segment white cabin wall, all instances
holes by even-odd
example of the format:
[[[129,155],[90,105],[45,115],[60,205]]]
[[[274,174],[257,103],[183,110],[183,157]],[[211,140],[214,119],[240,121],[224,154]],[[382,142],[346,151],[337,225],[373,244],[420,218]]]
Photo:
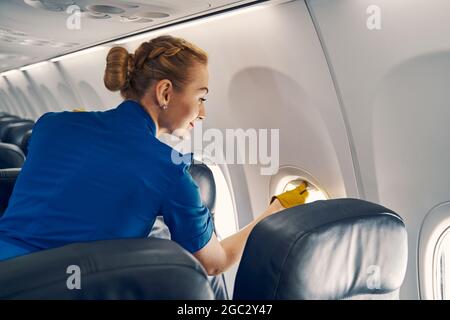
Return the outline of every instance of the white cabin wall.
[[[405,218],[409,239],[409,262],[406,278],[400,294],[402,299],[415,299],[419,298],[418,287],[417,251],[419,231],[426,214],[436,205],[449,200],[450,181],[449,176],[450,150],[448,145],[450,116],[448,84],[450,80],[450,22],[448,15],[450,4],[447,0],[424,1],[420,0],[352,0],[340,1],[312,0],[308,2],[320,33],[332,70],[339,86],[344,108],[348,118],[362,177],[365,198],[393,209]],[[367,15],[366,10],[370,5],[377,5],[381,10],[381,30],[370,31],[366,26]]]
[[[33,118],[34,112],[30,107],[36,99],[34,93],[33,89],[29,84],[23,73],[19,72],[13,72],[7,76],[9,77],[4,77],[0,78],[0,94],[1,100],[0,102],[2,110],[25,118]]]
[[[50,111],[57,111],[70,110],[80,105],[76,90],[70,85],[59,70],[57,64],[51,62],[47,62],[23,71],[13,71],[9,73],[1,79],[0,91],[5,99],[0,102],[11,101],[15,104],[9,107],[10,113],[35,120],[44,113]]]
[[[106,57],[109,50],[113,45],[102,46],[102,50],[87,52],[85,56],[79,57],[68,57],[57,62],[63,74],[67,75],[72,86],[78,94],[80,102],[80,106],[85,108],[89,111],[94,110],[104,110],[113,108],[123,100],[118,92],[112,92],[106,89],[103,83],[103,79],[106,62]]]

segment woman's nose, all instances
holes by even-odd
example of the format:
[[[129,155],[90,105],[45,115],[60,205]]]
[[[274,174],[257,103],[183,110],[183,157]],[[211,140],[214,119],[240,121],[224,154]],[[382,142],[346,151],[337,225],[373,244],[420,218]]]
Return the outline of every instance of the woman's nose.
[[[206,114],[204,105],[203,104],[200,106],[199,115],[198,113],[198,118],[202,120],[205,118]]]

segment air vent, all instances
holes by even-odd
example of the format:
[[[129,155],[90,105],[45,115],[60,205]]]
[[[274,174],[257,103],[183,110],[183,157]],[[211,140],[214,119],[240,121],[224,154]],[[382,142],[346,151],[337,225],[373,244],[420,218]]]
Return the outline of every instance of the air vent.
[[[86,8],[90,11],[91,11],[99,13],[108,14],[120,14],[125,12],[126,11],[118,7],[107,5],[91,5]]]
[[[135,4],[127,3],[129,4],[120,4],[120,6],[124,8],[129,9],[139,8],[139,5]]]
[[[126,16],[122,15],[121,17],[120,15],[120,21],[123,22],[136,22],[141,19],[140,17],[132,16]]]
[[[102,13],[90,11],[86,11],[88,12],[83,12],[84,16],[89,18],[96,19],[109,19],[112,17],[108,14]]]

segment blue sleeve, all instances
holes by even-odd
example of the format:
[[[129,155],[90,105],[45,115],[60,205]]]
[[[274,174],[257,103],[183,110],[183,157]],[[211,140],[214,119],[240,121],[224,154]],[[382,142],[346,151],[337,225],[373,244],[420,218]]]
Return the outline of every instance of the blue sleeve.
[[[191,253],[198,251],[208,243],[212,236],[214,228],[213,221],[209,210],[202,202],[199,188],[187,170],[187,165],[180,176],[174,178],[166,193],[164,202],[162,208],[162,214],[165,222],[169,228],[171,234],[171,238],[185,249]]]

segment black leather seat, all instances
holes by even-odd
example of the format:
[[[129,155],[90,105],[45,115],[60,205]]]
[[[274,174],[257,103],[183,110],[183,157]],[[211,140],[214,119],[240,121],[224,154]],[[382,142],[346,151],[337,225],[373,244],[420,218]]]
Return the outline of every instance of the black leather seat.
[[[0,169],[11,168],[18,168],[22,167],[25,160],[25,156],[19,147],[16,146],[16,145],[4,143],[0,143]]]
[[[405,276],[407,261],[407,238],[405,226],[401,218],[391,210],[376,204],[356,199],[335,199],[337,200],[318,201],[284,210],[261,221],[253,230],[247,242],[235,281],[234,299],[397,299],[400,287]]]
[[[9,118],[13,118],[20,119],[20,117],[6,113],[2,113],[4,114],[0,114],[0,119]]]
[[[0,262],[0,299],[6,299],[153,299],[214,299],[213,293],[204,270],[195,258],[172,241],[161,239],[134,239],[99,241],[87,243],[78,243],[54,249],[42,251]],[[69,290],[70,274],[68,270],[70,266],[78,266],[80,289]]]
[[[25,120],[20,118],[16,116],[3,116],[5,117],[0,117],[0,138],[3,133],[2,131],[3,127],[11,123],[20,122],[25,121]]]
[[[3,142],[7,142],[3,140],[5,139],[5,135],[11,126],[11,125],[15,124],[19,124],[19,123],[23,125],[27,125],[32,127],[34,125],[34,121],[30,120],[16,119],[10,119],[6,121],[1,122],[1,118],[0,120],[0,140]]]
[[[25,155],[25,157],[28,153],[28,146],[30,138],[32,134],[32,129],[28,129],[23,135],[22,140],[20,145],[20,149],[22,150]]]
[[[0,138],[2,142],[7,143],[13,144],[19,147],[20,149],[22,142],[23,138],[26,133],[33,128],[34,124],[34,122],[26,121],[28,122],[21,122],[11,123],[5,126],[3,131],[3,135]]]

